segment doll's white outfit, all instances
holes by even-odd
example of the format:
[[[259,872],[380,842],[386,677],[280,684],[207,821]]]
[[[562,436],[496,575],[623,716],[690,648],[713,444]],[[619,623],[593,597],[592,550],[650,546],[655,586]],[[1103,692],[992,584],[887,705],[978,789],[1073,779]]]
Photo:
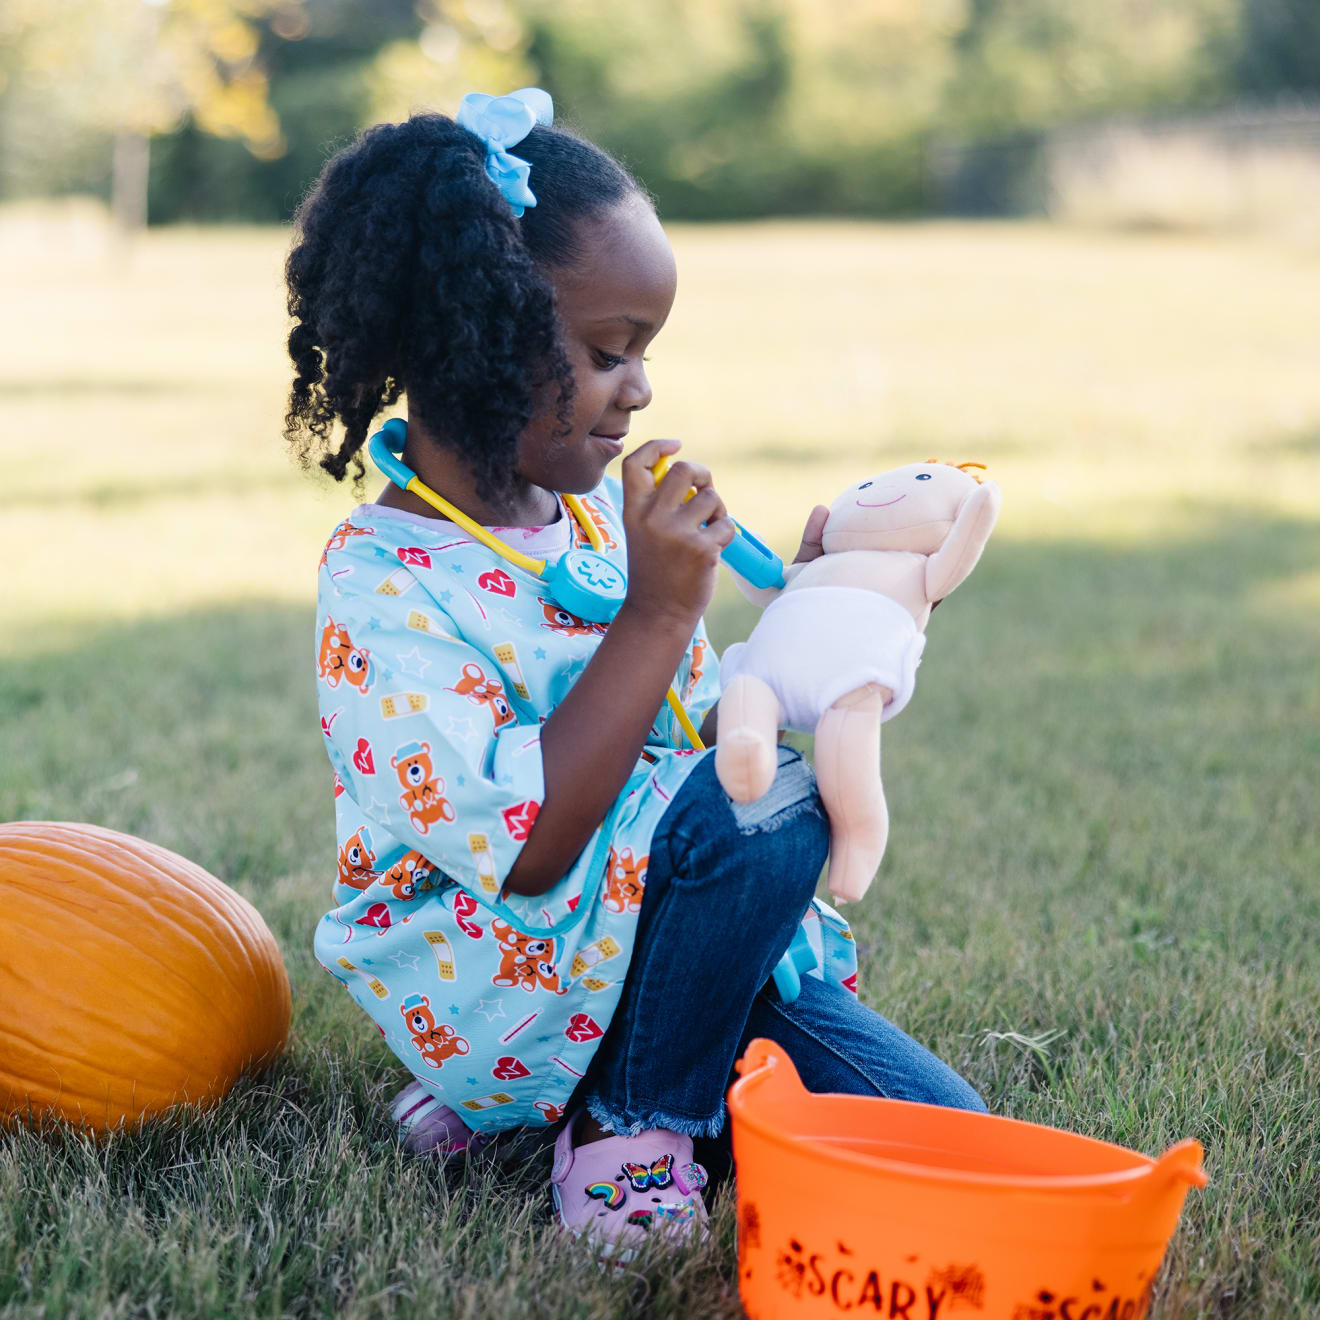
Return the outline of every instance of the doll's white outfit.
[[[926,640],[910,612],[892,598],[857,587],[821,586],[787,589],[765,609],[746,643],[731,644],[722,657],[719,673],[724,691],[738,674],[747,673],[767,683],[779,700],[784,727],[810,734],[826,710],[840,698],[869,683],[879,683],[894,693],[883,709],[882,720],[890,719],[904,708],[913,694],[916,672]]]

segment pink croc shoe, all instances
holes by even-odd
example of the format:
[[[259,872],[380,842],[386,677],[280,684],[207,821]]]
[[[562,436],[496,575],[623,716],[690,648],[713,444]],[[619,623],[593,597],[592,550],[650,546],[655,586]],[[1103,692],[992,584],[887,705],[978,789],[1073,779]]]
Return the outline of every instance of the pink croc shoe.
[[[709,1179],[705,1169],[693,1161],[692,1138],[660,1128],[632,1137],[612,1137],[575,1147],[572,1138],[575,1121],[569,1120],[557,1138],[551,1180],[553,1198],[561,1227],[574,1236],[591,1238],[602,1260],[621,1265],[632,1259],[648,1236],[659,1232],[676,1241],[706,1230],[707,1213],[699,1192]]]
[[[472,1132],[451,1108],[442,1104],[419,1082],[414,1080],[397,1095],[391,1105],[391,1115],[397,1124],[403,1146],[412,1154],[436,1153],[444,1157],[466,1153],[474,1153],[487,1143],[488,1139],[484,1134]]]

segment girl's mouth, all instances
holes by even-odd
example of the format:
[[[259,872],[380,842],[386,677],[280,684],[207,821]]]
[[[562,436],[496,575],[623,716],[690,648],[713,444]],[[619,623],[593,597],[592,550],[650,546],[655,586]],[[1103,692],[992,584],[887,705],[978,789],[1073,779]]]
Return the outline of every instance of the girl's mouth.
[[[612,455],[616,455],[622,452],[624,434],[611,435],[592,431],[589,435],[601,443],[603,447],[607,448]]]
[[[906,498],[906,495],[900,495],[894,500],[877,503],[868,503],[860,500],[856,501],[857,505],[861,507],[888,507]]]

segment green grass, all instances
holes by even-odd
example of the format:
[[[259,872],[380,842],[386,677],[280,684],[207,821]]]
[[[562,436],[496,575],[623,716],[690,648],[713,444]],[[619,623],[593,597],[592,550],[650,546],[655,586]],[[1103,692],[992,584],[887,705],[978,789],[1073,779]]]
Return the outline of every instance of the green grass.
[[[1320,266],[1280,249],[1227,241],[1094,237],[1025,226],[764,226],[679,231],[680,303],[653,356],[657,401],[638,434],[678,434],[712,467],[732,509],[787,549],[807,508],[870,469],[929,455],[989,460],[1005,489],[1005,516],[976,575],[933,619],[918,701],[884,735],[892,846],[871,895],[855,909],[866,999],[963,1070],[998,1110],[1155,1152],[1188,1134],[1204,1142],[1211,1186],[1189,1198],[1153,1312],[1160,1318],[1289,1316],[1320,1313],[1320,845],[1314,787],[1320,748],[1320,374],[1313,369]],[[209,1116],[184,1115],[96,1146],[68,1132],[0,1134],[0,1316],[323,1315],[737,1316],[732,1221],[722,1204],[710,1246],[606,1280],[547,1232],[546,1151],[529,1146],[448,1171],[399,1156],[384,1106],[405,1075],[368,1023],[311,960],[310,929],[327,901],[332,852],[330,795],[311,682],[313,576],[319,544],[351,497],[301,478],[281,453],[280,233],[153,233],[126,272],[109,272],[88,247],[31,244],[16,268],[0,363],[0,532],[8,625],[0,639],[0,817],[86,819],[143,835],[191,856],[255,900],[281,942],[294,984],[295,1025],[288,1055]],[[723,589],[710,618],[718,645],[745,635],[755,612]]]

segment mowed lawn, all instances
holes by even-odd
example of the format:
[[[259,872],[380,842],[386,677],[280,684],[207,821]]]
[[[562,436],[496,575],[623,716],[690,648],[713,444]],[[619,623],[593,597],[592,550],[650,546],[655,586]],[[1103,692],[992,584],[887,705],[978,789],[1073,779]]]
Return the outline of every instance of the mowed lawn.
[[[1320,660],[1320,261],[1315,254],[1227,239],[1092,235],[1032,226],[771,224],[676,231],[680,301],[651,355],[655,402],[633,433],[677,436],[712,469],[733,513],[789,553],[808,509],[866,473],[927,456],[986,462],[1005,491],[1004,514],[980,568],[934,618],[916,700],[884,733],[893,836],[884,867],[855,920],[865,999],[961,1068],[1000,1113],[1070,1128],[1153,1153],[1187,1135],[1204,1142],[1211,1186],[1190,1196],[1154,1308],[1158,1317],[1282,1317],[1320,1313]],[[152,232],[127,265],[109,265],[95,232],[71,221],[34,228],[0,216],[6,292],[0,335],[0,738],[0,817],[86,820],[139,834],[191,856],[255,901],[280,940],[295,988],[294,1030],[286,1058],[206,1117],[187,1115],[97,1145],[73,1134],[0,1133],[0,1316],[737,1316],[733,1221],[726,1195],[709,1245],[606,1278],[548,1232],[547,1152],[530,1142],[464,1168],[402,1158],[385,1107],[406,1074],[309,951],[333,868],[331,789],[313,697],[313,592],[319,546],[354,494],[298,473],[279,436],[286,377],[280,264],[288,236],[277,231]],[[718,645],[745,636],[755,614],[724,584],[710,615]]]

